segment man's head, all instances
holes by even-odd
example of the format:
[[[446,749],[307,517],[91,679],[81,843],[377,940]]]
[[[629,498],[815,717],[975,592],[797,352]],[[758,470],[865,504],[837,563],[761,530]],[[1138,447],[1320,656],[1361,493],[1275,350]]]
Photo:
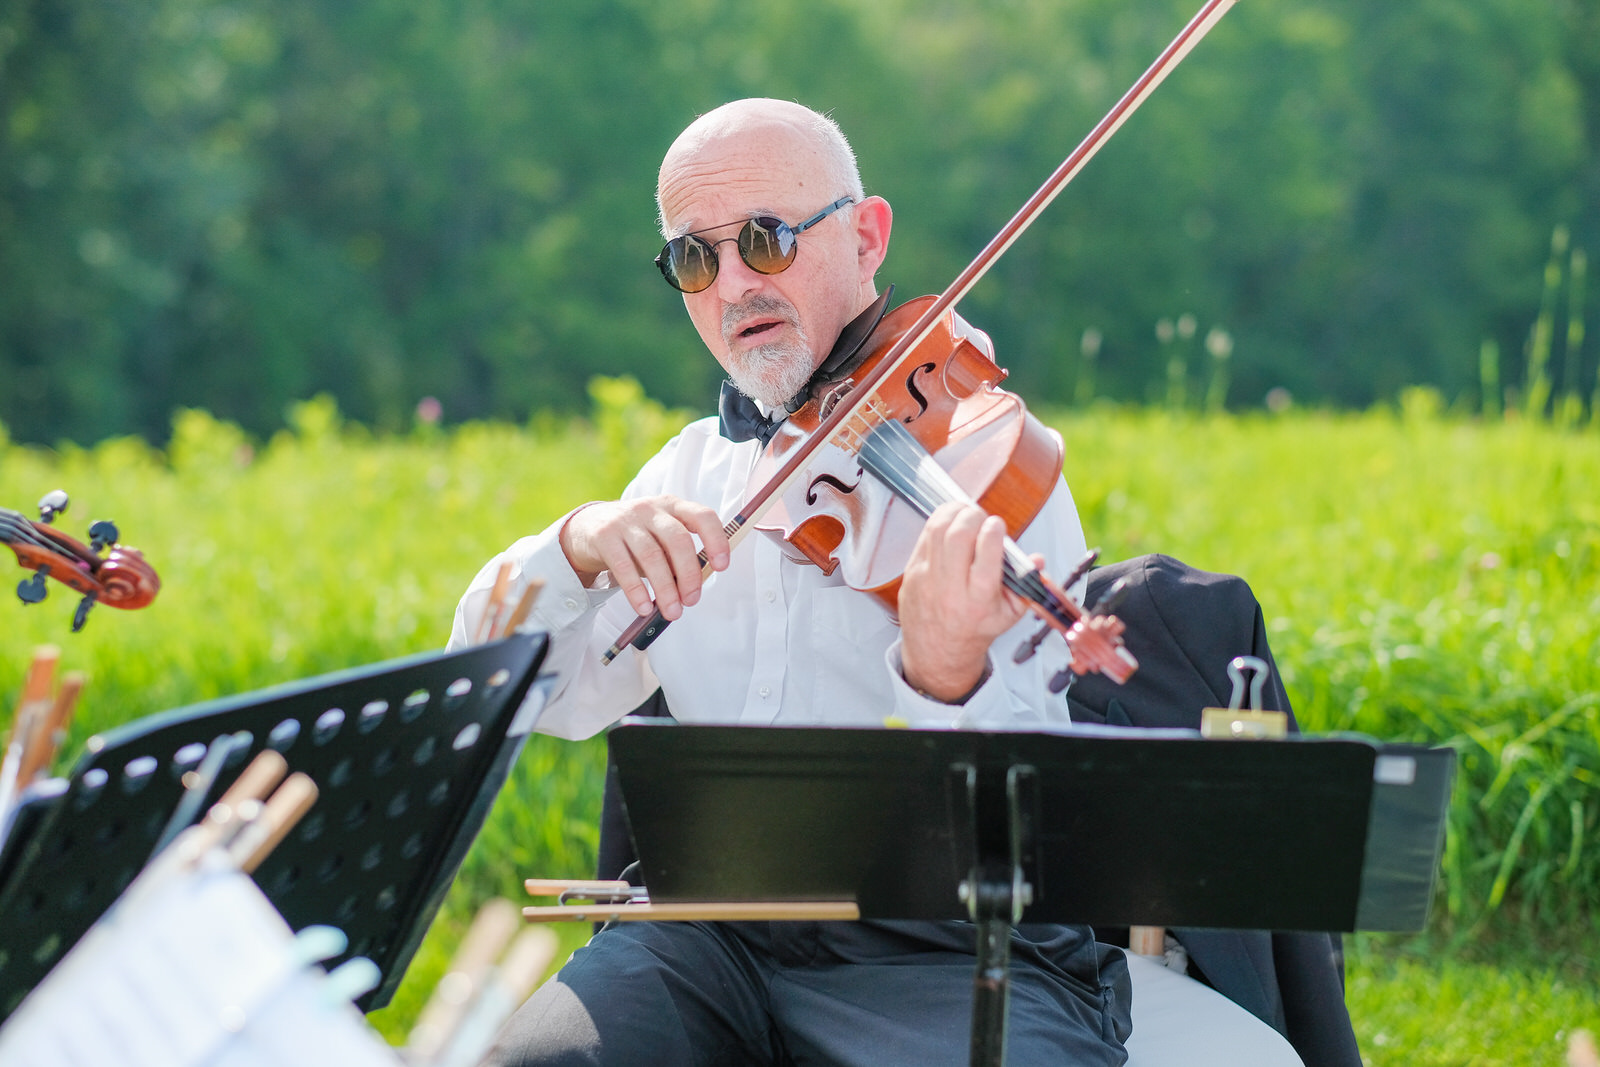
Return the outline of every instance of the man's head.
[[[717,275],[703,291],[683,294],[688,313],[708,348],[743,392],[773,407],[797,393],[831,349],[842,328],[877,296],[873,276],[885,256],[892,217],[882,198],[864,196],[852,150],[832,120],[798,104],[768,99],[748,99],[727,104],[698,118],[673,143],[660,168],[657,195],[663,234],[668,239],[694,233],[714,248]],[[765,215],[796,227],[844,197],[852,200],[799,234],[793,263],[778,273],[753,271],[739,255],[737,240],[746,221]]]

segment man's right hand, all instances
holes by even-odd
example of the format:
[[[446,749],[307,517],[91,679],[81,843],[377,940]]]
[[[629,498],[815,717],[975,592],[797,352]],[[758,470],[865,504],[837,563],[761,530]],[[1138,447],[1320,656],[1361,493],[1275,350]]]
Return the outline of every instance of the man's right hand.
[[[693,606],[700,597],[703,574],[694,537],[698,538],[714,571],[727,568],[731,549],[721,521],[714,509],[673,496],[662,496],[586,505],[569,517],[558,536],[564,555],[587,587],[601,571],[609,571],[614,585],[620,588],[638,614],[647,615],[655,608],[669,621],[678,619],[684,606]]]

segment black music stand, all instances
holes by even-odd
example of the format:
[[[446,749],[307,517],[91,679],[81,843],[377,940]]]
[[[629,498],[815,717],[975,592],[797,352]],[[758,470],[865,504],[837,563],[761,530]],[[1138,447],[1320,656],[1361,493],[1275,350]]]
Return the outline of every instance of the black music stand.
[[[316,804],[253,875],[293,930],[318,923],[337,927],[348,936],[348,950],[327,965],[362,955],[378,965],[383,980],[356,1003],[367,1012],[389,1002],[523,744],[541,701],[525,702],[548,647],[541,634],[511,638],[453,653],[429,653],[159,714],[92,738],[65,791],[33,816],[24,841],[7,842],[11,859],[0,887],[0,1023],[110,906],[149,860],[187,794],[185,823],[205,810],[264,747],[281,751],[291,770],[309,774],[321,790]],[[204,757],[219,743],[230,751],[215,781],[194,785]]]
[[[1355,737],[1235,741],[1201,740],[1194,731],[1085,728],[1057,733],[683,726],[644,720],[622,724],[609,738],[641,870],[652,903],[703,901],[855,901],[864,919],[970,919],[979,926],[971,1062],[997,1064],[1003,1060],[1010,931],[1019,921],[1321,931],[1421,929],[1432,893],[1454,765],[1453,750],[1386,745]]]

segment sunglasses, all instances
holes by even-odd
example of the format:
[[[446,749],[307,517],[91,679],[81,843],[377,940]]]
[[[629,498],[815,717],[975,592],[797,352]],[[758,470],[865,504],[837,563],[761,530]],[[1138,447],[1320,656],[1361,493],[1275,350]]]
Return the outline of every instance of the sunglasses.
[[[668,284],[685,293],[698,293],[712,285],[719,271],[716,246],[727,241],[735,241],[741,258],[752,270],[765,275],[779,274],[793,264],[797,253],[797,236],[833,213],[855,202],[852,196],[844,196],[794,227],[772,216],[759,216],[745,221],[737,236],[710,242],[692,233],[668,241],[654,261]]]

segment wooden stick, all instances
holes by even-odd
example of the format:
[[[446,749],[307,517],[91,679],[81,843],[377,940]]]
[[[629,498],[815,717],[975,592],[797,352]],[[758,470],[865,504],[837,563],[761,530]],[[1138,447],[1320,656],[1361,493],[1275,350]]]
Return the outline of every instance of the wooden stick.
[[[22,695],[22,703],[48,701],[54,688],[54,677],[60,656],[59,647],[51,645],[42,645],[35,649],[24,683]]]
[[[279,752],[266,748],[254,758],[223,795],[207,812],[205,818],[178,838],[189,856],[196,860],[208,850],[240,833],[246,820],[244,808],[247,804],[257,804],[282,781],[288,770],[287,762]]]
[[[34,740],[40,720],[47,717],[54,703],[55,675],[60,653],[58,647],[46,645],[36,648],[27,673],[14,719],[10,742],[14,746],[19,746],[25,760],[29,759],[28,750]]]
[[[18,771],[18,782],[23,788],[48,771],[61,744],[65,739],[67,728],[85,684],[84,672],[74,671],[62,676],[60,687],[47,711],[36,716],[36,722]]]
[[[266,802],[259,815],[247,824],[228,847],[229,858],[246,874],[252,873],[313,805],[318,795],[318,788],[310,776],[297,772],[288,777]]]
[[[637,888],[625,881],[615,880],[536,879],[526,879],[525,890],[530,896],[559,896],[568,892],[591,891],[607,893]]]
[[[532,922],[581,921],[854,921],[860,919],[859,907],[854,901],[688,902],[654,904],[529,906],[522,909],[523,917]]]
[[[519,929],[516,905],[503,898],[493,898],[481,907],[451,962],[449,970],[438,983],[408,1036],[407,1045],[408,1058],[414,1063],[431,1063],[451,1043],[484,987],[502,951]]]
[[[1568,1067],[1600,1067],[1600,1051],[1597,1047],[1594,1036],[1588,1030],[1578,1029],[1572,1033],[1569,1043],[1567,1058]]]
[[[287,760],[274,749],[264,749],[255,757],[219,800],[217,806],[233,806],[247,799],[263,799],[282,781],[288,771]]]
[[[499,626],[490,635],[491,640],[505,637],[516,630],[526,619],[545,584],[543,579],[534,578],[528,581],[524,587],[516,605],[503,624]]]
[[[558,938],[545,927],[532,927],[525,930],[516,938],[497,971],[497,979],[504,987],[512,1004],[520,1004],[550,968],[560,947]]]
[[[1157,926],[1143,926],[1135,925],[1129,927],[1129,950],[1135,954],[1147,956],[1162,956],[1165,952],[1165,928]]]
[[[510,560],[502,560],[498,567],[496,577],[491,589],[490,598],[476,630],[474,644],[484,644],[493,632],[497,618],[501,613],[512,567]]]
[[[0,826],[15,802],[18,792],[29,783],[21,774],[24,767],[38,764],[37,755],[30,750],[38,722],[47,716],[53,704],[52,694],[55,669],[59,660],[59,647],[47,645],[37,647],[34,651],[13,720],[11,733],[0,758]]]

